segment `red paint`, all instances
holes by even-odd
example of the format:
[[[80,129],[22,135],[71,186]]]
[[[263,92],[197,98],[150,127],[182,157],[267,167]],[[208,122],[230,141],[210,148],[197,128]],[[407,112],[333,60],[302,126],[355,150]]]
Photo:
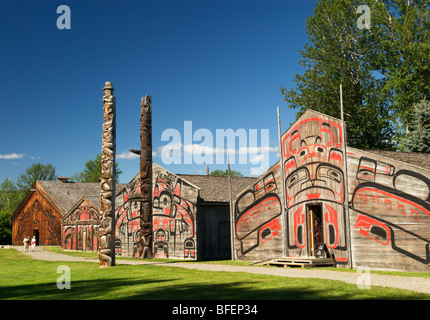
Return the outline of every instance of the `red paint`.
[[[391,233],[388,227],[383,223],[377,220],[367,216],[360,214],[358,217],[354,227],[355,230],[358,229],[360,234],[380,243],[385,246],[388,245],[391,240]],[[387,236],[387,240],[383,241],[376,239],[369,234],[370,228],[374,225],[375,225],[381,228],[386,231]]]
[[[397,205],[397,209],[402,209],[399,214],[406,215],[405,203],[409,206],[411,216],[414,215],[415,220],[419,221],[418,214],[420,211],[430,217],[430,212],[425,208],[412,201],[406,199],[402,197],[396,195],[392,193],[370,187],[363,187],[358,190],[355,194],[353,201],[353,206],[355,207],[360,205],[360,202],[357,201],[357,196],[360,196],[360,199],[364,198],[367,203],[366,193],[371,194],[375,196],[392,199],[398,201]],[[386,199],[385,203],[390,200]],[[373,214],[370,211],[369,214]]]
[[[364,166],[360,166],[358,170],[360,171],[361,170],[366,170],[370,171],[374,173],[375,171],[375,169],[370,167]]]
[[[303,209],[302,205],[294,214],[293,218],[294,224],[294,234],[296,246],[300,248],[304,248],[306,245],[306,236],[305,217],[306,219],[305,214],[302,213]],[[303,244],[298,243],[297,231],[299,226],[302,226],[302,236]]]
[[[335,231],[335,240],[333,244],[331,245],[327,243],[326,243],[328,248],[331,249],[337,247],[338,243],[338,237],[339,233],[338,228],[338,221],[337,217],[338,215],[336,210],[326,203],[325,205],[328,210],[329,211],[325,213],[325,223],[326,233],[328,236],[328,228],[329,224],[333,224]]]
[[[324,141],[325,145],[332,147],[340,148],[343,143],[343,137],[342,132],[341,125],[337,123],[319,118],[315,117],[313,118],[305,119],[300,122],[290,129],[290,133],[285,136],[282,141],[283,151],[284,157],[288,157],[290,154],[294,154],[298,151],[296,149],[292,149],[291,145],[294,141],[294,140],[302,138],[300,132],[300,125],[313,121],[318,122],[319,128],[320,133],[324,132],[331,136],[331,141]],[[331,128],[337,128],[339,136],[339,141],[336,141],[335,136]],[[287,149],[285,144],[288,138],[291,138]],[[331,126],[330,127],[322,126],[322,122],[327,123]],[[292,133],[296,132],[293,138]]]
[[[385,174],[389,174],[390,172],[390,166],[388,165],[387,164]]]
[[[308,199],[312,200],[313,199],[319,199],[321,194],[322,193],[314,193],[310,194],[307,194]]]
[[[260,237],[260,242],[263,243],[269,240],[278,235],[280,230],[281,230],[281,226],[279,221],[278,219],[274,219],[263,226],[260,230],[259,239]],[[267,229],[268,227],[271,231],[270,237],[264,239],[262,238],[262,234],[263,230]]]
[[[337,161],[342,162],[342,158],[341,154],[337,152],[334,152],[330,155],[329,162],[332,162]]]
[[[281,212],[281,207],[279,201],[276,197],[268,197],[268,198],[257,204],[250,209],[244,214],[239,219],[236,224],[236,234],[238,234],[243,230],[238,230],[245,227],[247,223],[251,223],[258,218],[263,214],[269,219],[275,216]]]

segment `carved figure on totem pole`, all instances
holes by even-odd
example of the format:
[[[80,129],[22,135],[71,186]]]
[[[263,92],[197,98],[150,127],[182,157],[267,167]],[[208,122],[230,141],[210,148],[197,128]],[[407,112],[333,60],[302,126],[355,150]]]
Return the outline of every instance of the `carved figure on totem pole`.
[[[99,236],[100,240],[99,245],[99,253],[100,267],[107,267],[115,265],[115,258],[114,241],[115,236],[113,232],[115,205],[115,158],[116,136],[115,132],[116,122],[116,100],[113,94],[114,87],[111,82],[106,82],[104,89],[104,93],[103,100],[104,120],[102,138],[102,148],[101,167],[102,175],[100,183],[101,187],[100,199],[101,203]]]
[[[140,167],[141,189],[142,198],[141,201],[140,239],[139,248],[139,258],[144,259],[151,259],[153,256],[153,241],[152,236],[153,232],[152,219],[152,97],[147,95],[148,96],[143,97],[141,103],[140,128],[141,147],[140,158]]]

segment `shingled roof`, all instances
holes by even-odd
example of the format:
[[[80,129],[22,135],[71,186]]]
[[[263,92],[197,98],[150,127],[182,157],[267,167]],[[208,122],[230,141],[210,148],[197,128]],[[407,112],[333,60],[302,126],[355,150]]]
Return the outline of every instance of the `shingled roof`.
[[[95,205],[100,205],[100,183],[76,182],[45,181],[37,181],[50,196],[63,208],[66,213],[84,196]],[[118,192],[124,188],[125,184],[116,184],[116,192]]]
[[[202,175],[180,174],[176,175],[182,178],[186,181],[191,183],[200,188],[200,199],[206,202],[229,202],[229,181],[228,176],[218,176]],[[256,177],[231,177],[232,189],[232,197],[256,180]]]
[[[377,150],[361,150],[363,151],[381,156],[398,161],[416,166],[423,169],[430,170],[430,153],[408,152],[387,151]]]

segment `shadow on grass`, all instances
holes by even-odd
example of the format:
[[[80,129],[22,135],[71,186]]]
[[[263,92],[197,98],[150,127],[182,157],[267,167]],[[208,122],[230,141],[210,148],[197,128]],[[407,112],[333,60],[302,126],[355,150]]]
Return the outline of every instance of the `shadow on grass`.
[[[74,275],[71,280],[71,289],[58,290],[56,280],[60,276],[56,273],[58,262],[42,261],[34,260],[11,251],[1,254],[0,264],[3,272],[0,277],[0,300],[14,299],[23,300],[176,300],[331,300],[376,299],[392,300],[407,299],[429,299],[428,295],[403,291],[399,292],[392,289],[386,289],[358,290],[356,286],[344,284],[340,282],[316,279],[305,279],[283,278],[243,273],[232,274],[224,272],[206,272],[181,268],[135,265],[137,266],[118,265],[114,268],[99,269],[96,264],[90,263],[72,262],[68,263]],[[1,277],[7,277],[11,275],[7,282],[1,283]]]
[[[327,290],[311,288],[277,288],[259,289],[246,287],[242,282],[233,282],[218,284],[174,284],[177,279],[139,281],[131,279],[104,279],[75,281],[71,281],[71,289],[58,289],[56,283],[48,283],[1,287],[0,294],[0,300],[14,299],[21,300],[337,300],[368,299],[369,297],[359,297],[352,292],[344,292],[333,295],[328,295]],[[395,297],[386,296],[378,299],[399,299]],[[409,299],[418,299],[415,295]],[[403,295],[400,299],[406,299]]]
[[[11,299],[25,300],[30,299],[43,300],[45,299],[54,300],[58,299],[63,300],[69,299],[74,300],[99,299],[118,299],[115,293],[118,289],[130,287],[137,285],[137,281],[130,279],[98,279],[94,280],[71,281],[71,289],[59,289],[56,282],[50,283],[33,284],[14,286],[6,286],[0,288],[0,300]],[[168,281],[170,280],[161,280],[153,281],[145,281],[144,286],[153,285]]]
[[[244,287],[242,282],[232,282],[234,283],[213,284],[209,285],[199,284],[185,285],[177,286],[171,285],[160,288],[155,288],[151,290],[149,299],[158,300],[179,300],[183,299],[188,300],[275,300],[293,300],[328,299],[324,292],[319,292],[315,290],[303,289],[262,289],[248,288]],[[128,299],[148,299],[148,297],[137,293],[126,298]],[[335,299],[349,299],[349,294],[342,297],[337,296]]]

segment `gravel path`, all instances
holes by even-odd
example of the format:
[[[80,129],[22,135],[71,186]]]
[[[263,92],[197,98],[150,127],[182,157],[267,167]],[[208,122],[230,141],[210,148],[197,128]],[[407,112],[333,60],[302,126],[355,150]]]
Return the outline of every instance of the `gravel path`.
[[[121,260],[117,259],[116,264],[143,265],[153,265],[175,267],[200,270],[213,271],[240,272],[249,272],[258,274],[300,278],[316,278],[342,281],[352,284],[357,284],[358,280],[364,273],[357,273],[311,269],[305,269],[273,267],[234,266],[185,262],[187,263],[175,262],[170,262],[164,263],[141,260]],[[370,273],[370,286],[376,286],[391,287],[414,291],[423,293],[430,294],[430,278],[410,277],[406,277],[374,274]],[[99,262],[99,259],[90,259],[54,253],[43,249],[43,247],[37,247],[35,252],[31,252],[31,248],[28,252],[23,252],[23,246],[13,246],[12,248],[16,249],[24,254],[32,256],[36,259],[54,261],[72,261]]]

